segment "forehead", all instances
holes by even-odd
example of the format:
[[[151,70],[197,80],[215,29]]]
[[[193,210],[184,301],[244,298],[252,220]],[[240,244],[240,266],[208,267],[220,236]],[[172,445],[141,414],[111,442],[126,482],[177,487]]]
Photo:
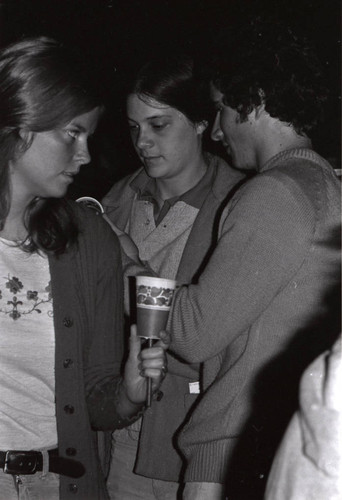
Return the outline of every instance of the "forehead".
[[[159,102],[151,97],[140,96],[137,94],[130,94],[127,99],[127,113],[128,119],[137,120],[142,120],[165,115],[172,116],[182,115],[182,113],[176,109]]]
[[[71,120],[66,126],[72,126],[76,127],[85,132],[92,133],[95,131],[98,121],[101,115],[102,111],[100,107],[96,107],[88,112],[78,115]]]

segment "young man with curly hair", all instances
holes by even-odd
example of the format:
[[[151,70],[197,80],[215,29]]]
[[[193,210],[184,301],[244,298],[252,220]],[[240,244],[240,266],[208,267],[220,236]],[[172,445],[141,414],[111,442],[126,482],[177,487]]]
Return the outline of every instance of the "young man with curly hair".
[[[246,171],[255,170],[257,174],[243,185],[228,203],[221,217],[218,244],[197,284],[181,287],[176,294],[168,327],[172,336],[172,351],[190,363],[204,362],[200,399],[190,419],[178,436],[178,444],[186,459],[184,500],[220,500],[227,497],[234,500],[262,499],[267,476],[277,446],[297,404],[298,382],[303,371],[316,356],[331,345],[339,329],[338,305],[339,277],[339,257],[334,240],[339,233],[340,219],[340,185],[331,165],[314,151],[311,138],[314,129],[320,121],[327,94],[313,49],[306,40],[295,36],[288,28],[255,23],[235,36],[234,44],[222,45],[223,58],[218,55],[211,82],[213,100],[218,110],[211,137],[223,143],[235,167]]]

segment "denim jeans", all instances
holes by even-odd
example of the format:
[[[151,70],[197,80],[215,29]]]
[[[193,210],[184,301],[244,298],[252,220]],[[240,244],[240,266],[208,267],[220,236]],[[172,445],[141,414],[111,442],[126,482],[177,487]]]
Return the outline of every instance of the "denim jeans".
[[[137,452],[140,431],[127,428],[116,430],[113,435],[111,467],[107,483],[108,492],[111,500],[177,500],[177,493],[180,483],[151,479],[140,475],[134,474],[133,470]]]
[[[0,470],[0,500],[59,500],[59,474],[38,472],[32,475],[17,475],[7,474]]]

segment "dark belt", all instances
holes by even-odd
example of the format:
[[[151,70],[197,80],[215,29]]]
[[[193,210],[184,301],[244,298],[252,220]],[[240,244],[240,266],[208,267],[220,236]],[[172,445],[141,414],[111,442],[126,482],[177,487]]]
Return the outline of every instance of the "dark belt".
[[[5,473],[18,475],[23,474],[23,475],[32,474],[43,470],[43,454],[38,451],[24,451],[10,450],[8,451],[0,451],[0,467],[2,467]],[[58,456],[58,449],[51,450],[48,450],[49,460],[49,472],[55,473],[75,478],[81,477],[86,472],[84,467],[79,461]]]

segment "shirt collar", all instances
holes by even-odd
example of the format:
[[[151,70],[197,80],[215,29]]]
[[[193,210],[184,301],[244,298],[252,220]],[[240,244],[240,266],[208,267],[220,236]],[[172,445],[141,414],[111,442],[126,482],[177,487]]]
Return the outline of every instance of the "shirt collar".
[[[195,186],[181,195],[173,197],[165,201],[172,207],[177,201],[182,201],[195,208],[200,208],[203,202],[203,201],[212,185],[214,170],[213,166],[210,162],[206,172]],[[138,199],[150,201],[153,203],[156,199],[156,183],[155,179],[140,174],[133,179],[133,180],[130,184],[131,188],[138,193]]]

